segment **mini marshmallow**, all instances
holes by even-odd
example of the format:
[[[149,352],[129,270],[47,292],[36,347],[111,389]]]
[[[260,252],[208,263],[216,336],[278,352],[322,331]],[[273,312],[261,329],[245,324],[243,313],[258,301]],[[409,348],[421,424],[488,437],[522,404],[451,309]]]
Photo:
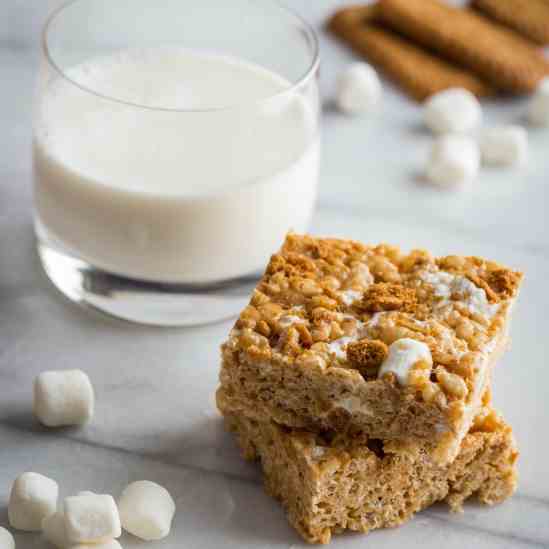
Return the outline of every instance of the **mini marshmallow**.
[[[531,124],[537,126],[549,126],[549,77],[545,77],[540,83],[530,102],[528,110],[528,118]]]
[[[176,507],[173,499],[167,490],[154,482],[144,480],[131,483],[125,489],[118,501],[122,525],[124,529],[137,537],[148,541],[162,539],[169,534]]]
[[[35,380],[34,389],[34,413],[38,420],[46,426],[53,427],[83,424],[90,420],[93,415],[94,407],[94,391],[88,376],[80,370],[66,370],[62,371],[49,371],[41,373]]]
[[[64,549],[68,544],[65,533],[64,514],[62,511],[58,511],[44,518],[42,522],[42,532],[46,540],[60,549]]]
[[[472,139],[464,136],[454,135],[446,135],[438,138],[435,142],[432,148],[426,171],[427,177],[431,183],[442,186],[457,186],[472,182],[477,177],[480,166],[480,151],[476,142]]]
[[[336,90],[336,102],[339,109],[346,114],[361,114],[373,110],[380,101],[382,93],[382,86],[379,78],[374,68],[368,64],[363,62],[358,62],[351,65],[341,73],[337,81]]]
[[[0,526],[0,549],[15,549],[16,545],[15,546],[15,541],[11,533],[6,529]]]
[[[46,540],[60,549],[65,549],[69,544],[67,540],[65,529],[65,520],[63,511],[58,511],[42,520],[42,531]],[[78,496],[97,495],[93,492],[89,491],[82,491],[77,493]],[[95,547],[99,547],[97,544]]]
[[[462,88],[451,88],[435,94],[428,98],[424,103],[423,112],[424,122],[429,129],[435,133],[441,134],[450,133],[465,133],[475,128],[480,122],[482,118],[482,112],[480,104],[477,98],[469,91]]]
[[[58,495],[58,485],[54,480],[39,474],[32,472],[26,472],[19,476],[12,485],[8,507],[8,516],[10,524],[13,528],[26,531],[40,531],[43,519],[56,511]]]
[[[379,378],[388,373],[393,373],[400,385],[405,386],[409,384],[409,374],[413,366],[421,361],[427,363],[431,368],[433,363],[431,353],[429,348],[425,343],[409,338],[402,338],[392,343],[389,347],[388,355],[382,364],[378,373]]]
[[[103,543],[95,544],[80,544],[75,546],[71,546],[70,549],[122,549],[122,547],[118,541],[113,539],[107,541]]]
[[[102,543],[110,539],[119,537],[121,533],[121,527],[119,513],[115,502],[111,495],[88,494],[68,497],[64,499],[64,521],[66,537],[71,544],[85,543]]]
[[[482,133],[480,139],[480,147],[483,162],[487,164],[506,166],[516,165],[524,162],[527,153],[528,143],[528,139],[526,130],[519,126],[511,126],[495,127],[487,130]]]

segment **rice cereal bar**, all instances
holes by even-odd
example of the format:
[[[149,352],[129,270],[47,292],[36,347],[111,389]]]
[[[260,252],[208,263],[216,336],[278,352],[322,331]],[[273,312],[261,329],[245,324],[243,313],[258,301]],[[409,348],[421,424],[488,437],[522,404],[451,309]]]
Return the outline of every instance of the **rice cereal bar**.
[[[451,462],[481,405],[481,396],[489,383],[491,369],[507,345],[507,322],[523,275],[490,261],[474,257],[435,257],[419,249],[407,254],[390,245],[368,246],[353,241],[317,238],[289,234],[280,252],[273,256],[248,305],[241,314],[222,349],[221,383],[226,411],[260,421],[272,420],[283,425],[313,431],[359,429],[374,438],[393,440],[419,440],[437,444],[434,456],[441,463]]]
[[[260,459],[264,473],[265,486],[268,493],[281,501],[287,511],[289,521],[304,539],[311,543],[328,543],[332,535],[346,529],[366,533],[373,529],[398,526],[411,518],[413,514],[438,501],[445,501],[453,511],[459,511],[463,502],[473,494],[483,504],[499,503],[511,495],[516,487],[515,463],[518,455],[511,430],[493,410],[487,408],[477,418],[462,442],[460,452],[452,464],[442,466],[435,463],[424,447],[414,443],[408,444],[371,439],[359,432],[346,435],[318,434],[285,428],[272,422],[261,422],[228,414],[226,421],[229,428],[235,432],[244,456],[249,460]]]

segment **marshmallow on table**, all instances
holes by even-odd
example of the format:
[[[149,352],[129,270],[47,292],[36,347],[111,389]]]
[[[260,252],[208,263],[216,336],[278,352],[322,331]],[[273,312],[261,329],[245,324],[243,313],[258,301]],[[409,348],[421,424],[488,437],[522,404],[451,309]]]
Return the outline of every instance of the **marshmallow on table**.
[[[134,482],[127,486],[119,499],[118,505],[123,529],[144,540],[158,540],[166,537],[169,533],[176,506],[171,496],[167,490],[154,482],[144,480]]]
[[[542,80],[532,98],[530,101],[528,112],[528,118],[531,124],[538,126],[549,126],[549,77],[547,77]]]
[[[480,152],[477,143],[472,139],[465,136],[453,135],[445,135],[438,138],[435,142],[432,148],[426,171],[426,175],[431,183],[442,186],[459,186],[473,181],[478,174],[480,163]]]
[[[41,373],[35,380],[34,389],[34,414],[41,423],[49,427],[53,427],[83,424],[91,419],[94,409],[94,391],[88,376],[80,370],[65,370],[63,371],[49,371]]]
[[[448,133],[465,133],[475,128],[480,122],[482,118],[482,112],[480,104],[477,98],[469,91],[462,88],[451,88],[435,94],[430,97],[425,101],[423,109],[424,122],[428,128],[435,133],[441,134]]]
[[[343,112],[349,114],[361,114],[373,110],[380,101],[382,92],[382,86],[379,78],[374,68],[368,64],[363,62],[357,62],[349,66],[345,71],[341,73],[337,81],[336,98],[336,102],[339,109]]]
[[[512,126],[502,126],[496,127],[483,131],[480,138],[480,147],[483,162],[487,164],[507,166],[520,164],[525,160],[527,152],[528,142],[527,132],[523,127],[510,125]]]
[[[429,370],[425,372],[427,377],[433,364],[432,357],[429,347],[425,343],[409,338],[403,338],[394,342],[389,346],[388,355],[382,364],[378,373],[378,377],[381,377],[388,373],[393,373],[400,385],[405,386],[410,384],[410,373],[412,369],[418,362],[422,362],[428,366]]]
[[[58,511],[44,518],[42,522],[42,532],[45,539],[52,544],[60,549],[64,549],[68,545],[65,533],[64,514],[62,511]]]
[[[65,531],[65,520],[63,511],[58,511],[53,514],[45,518],[42,522],[42,531],[46,540],[60,549],[65,549],[69,546]],[[97,495],[93,492],[89,491],[82,491],[77,494],[78,496]],[[99,544],[94,546],[100,549]]]
[[[8,508],[8,516],[10,524],[13,528],[26,531],[40,531],[42,526],[42,520],[49,515],[56,511],[58,495],[58,485],[54,480],[39,474],[32,472],[27,472],[19,476],[14,482],[11,490]]]
[[[119,513],[114,499],[110,495],[86,494],[64,498],[64,522],[67,541],[73,544],[84,543],[102,543],[121,535],[121,527]]]
[[[15,549],[15,541],[11,533],[6,529],[0,526],[0,549]]]

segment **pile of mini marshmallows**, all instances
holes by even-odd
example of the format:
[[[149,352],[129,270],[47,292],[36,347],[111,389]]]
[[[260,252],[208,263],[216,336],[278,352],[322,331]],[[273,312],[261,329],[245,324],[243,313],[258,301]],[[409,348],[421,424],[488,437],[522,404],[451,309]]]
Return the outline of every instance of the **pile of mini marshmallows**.
[[[477,177],[481,164],[510,167],[519,165],[525,161],[528,147],[528,137],[525,129],[517,125],[503,125],[481,130],[476,139],[469,134],[480,126],[482,119],[482,110],[479,102],[473,94],[463,88],[452,88],[433,95],[423,104],[423,119],[425,124],[437,137],[432,145],[425,170],[426,177],[433,184],[445,187],[457,187],[473,182]],[[346,114],[355,115],[371,112],[381,100],[382,88],[379,78],[374,68],[366,63],[358,62],[349,66],[340,76],[337,82],[336,103],[339,109]],[[540,84],[530,101],[527,116],[529,123],[534,126],[549,126],[549,78],[545,78]]]
[[[94,493],[87,491],[68,497],[58,506],[59,487],[55,481],[38,473],[25,472],[13,482],[8,505],[8,517],[10,525],[17,530],[37,532],[41,531],[48,542],[61,549],[122,549],[116,538],[121,536],[122,528],[140,539],[148,541],[164,539],[169,533],[176,506],[171,496],[165,488],[151,481],[142,480],[131,483],[124,489],[117,503],[111,495]],[[42,372],[36,379],[34,386],[34,414],[44,426],[54,427],[84,424],[92,419],[94,408],[94,391],[88,376],[80,370]],[[0,526],[0,549],[15,549],[15,541],[10,532]]]

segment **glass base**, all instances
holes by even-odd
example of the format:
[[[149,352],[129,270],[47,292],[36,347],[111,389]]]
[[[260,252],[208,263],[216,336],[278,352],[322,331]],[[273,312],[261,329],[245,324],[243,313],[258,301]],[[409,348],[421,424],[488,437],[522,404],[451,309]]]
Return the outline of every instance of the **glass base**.
[[[118,319],[140,324],[171,327],[180,326],[192,326],[211,323],[227,319],[237,315],[249,302],[250,294],[257,283],[258,277],[247,277],[220,283],[204,285],[172,284],[145,282],[115,275],[97,268],[49,244],[38,236],[37,245],[38,254],[45,272],[56,288],[71,301]]]

